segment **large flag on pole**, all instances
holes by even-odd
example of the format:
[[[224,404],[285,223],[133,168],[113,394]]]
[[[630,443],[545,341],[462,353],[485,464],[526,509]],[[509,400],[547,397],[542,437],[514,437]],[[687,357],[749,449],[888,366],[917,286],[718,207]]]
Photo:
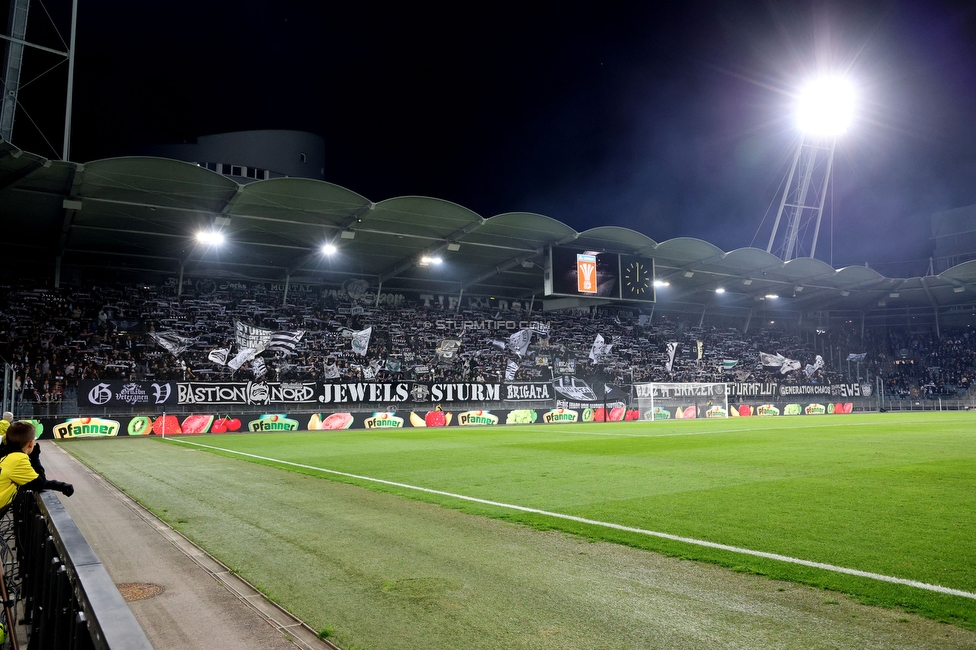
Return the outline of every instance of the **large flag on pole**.
[[[667,348],[668,360],[666,363],[666,369],[668,373],[672,373],[673,364],[676,352],[678,348],[679,344],[678,342],[667,342]]]
[[[359,355],[365,355],[370,341],[372,326],[357,332],[353,332],[352,339],[352,351]]]

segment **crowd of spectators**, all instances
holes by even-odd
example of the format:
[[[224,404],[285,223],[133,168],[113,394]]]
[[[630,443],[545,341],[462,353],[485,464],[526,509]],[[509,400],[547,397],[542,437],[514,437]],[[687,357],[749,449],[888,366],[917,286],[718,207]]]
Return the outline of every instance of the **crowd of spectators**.
[[[852,380],[844,354],[866,352],[864,363],[855,367],[862,380],[882,376],[890,395],[913,397],[963,393],[972,382],[976,360],[976,338],[967,331],[945,333],[941,339],[933,334],[886,330],[863,337],[838,331],[819,335],[775,329],[738,330],[645,315],[615,307],[557,312],[530,311],[531,302],[445,306],[406,296],[394,306],[320,290],[284,292],[259,285],[239,283],[209,284],[203,292],[191,285],[178,294],[176,285],[108,284],[40,288],[26,279],[0,287],[1,354],[14,368],[16,395],[53,414],[84,379],[233,381],[245,379],[347,381],[353,380],[500,381],[513,377],[517,381],[548,380],[554,371],[587,377],[599,374],[618,385],[651,381],[822,383]],[[293,355],[268,351],[236,370],[208,358],[214,349],[235,350],[235,323],[239,321],[259,328],[305,332]],[[166,333],[184,337],[190,346],[177,356],[166,350],[153,336]],[[530,346],[521,357],[514,352],[509,338],[528,323],[533,332]],[[760,351],[800,362],[788,372],[762,365]],[[365,356],[352,352],[351,335],[370,327],[372,334]],[[610,350],[593,360],[590,353],[598,334]],[[455,354],[445,354],[444,340],[460,342]],[[670,369],[669,343],[678,343]],[[818,353],[825,362],[818,368]]]

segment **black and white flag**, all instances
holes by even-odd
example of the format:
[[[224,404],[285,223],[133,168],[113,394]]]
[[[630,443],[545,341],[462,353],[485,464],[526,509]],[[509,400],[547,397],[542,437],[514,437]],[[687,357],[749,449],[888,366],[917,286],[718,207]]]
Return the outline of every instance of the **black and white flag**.
[[[817,355],[814,364],[807,364],[804,370],[807,378],[809,379],[818,370],[824,366],[824,361],[821,355]]]
[[[532,334],[532,330],[528,329],[523,329],[509,337],[509,347],[520,357],[524,356],[530,343]]]
[[[338,367],[336,363],[331,363],[325,362],[323,370],[323,379],[336,379],[340,377],[340,372]]]
[[[253,348],[260,351],[267,349],[288,354],[294,353],[298,343],[305,334],[305,330],[284,331],[277,331],[258,327],[246,324],[240,321],[235,321],[236,342],[240,348]]]
[[[234,358],[230,359],[227,363],[228,367],[229,367],[236,371],[245,363],[254,358],[260,351],[253,348],[242,348]]]
[[[599,363],[603,362],[603,357],[611,352],[613,344],[606,344],[604,338],[601,334],[597,334],[588,357],[595,363]]]
[[[865,360],[867,353],[850,353],[847,358],[847,361],[853,361],[857,363],[861,363]]]
[[[519,367],[519,364],[513,360],[508,360],[505,375],[505,381],[514,381],[517,372]]]
[[[442,339],[435,351],[441,361],[452,361],[455,357],[460,349],[462,341],[454,339]]]
[[[371,336],[372,327],[371,326],[363,330],[352,333],[352,351],[356,354],[363,356],[366,354]]]
[[[230,352],[230,348],[224,348],[220,349],[215,349],[208,354],[208,359],[219,365],[226,365]]]
[[[377,372],[376,367],[371,364],[361,367],[363,379],[367,380],[371,380],[375,379]]]
[[[254,349],[262,352],[267,346],[270,341],[272,330],[260,328],[239,321],[235,321],[235,330],[236,342],[239,349]]]
[[[267,371],[266,362],[260,357],[256,357],[251,364],[251,369],[253,372],[256,379],[259,379],[265,375]]]
[[[497,347],[501,350],[505,350],[506,348],[506,343],[503,341],[492,339],[488,341],[492,345]]]
[[[672,371],[675,355],[678,348],[679,344],[678,342],[667,342],[667,351],[668,359],[665,366],[668,373],[671,373]]]
[[[166,332],[151,332],[150,335],[158,344],[173,355],[178,357],[192,345],[192,339],[182,336],[171,330]]]
[[[292,331],[273,331],[266,349],[281,352],[287,356],[294,353],[298,344],[307,331],[302,330],[296,330]]]

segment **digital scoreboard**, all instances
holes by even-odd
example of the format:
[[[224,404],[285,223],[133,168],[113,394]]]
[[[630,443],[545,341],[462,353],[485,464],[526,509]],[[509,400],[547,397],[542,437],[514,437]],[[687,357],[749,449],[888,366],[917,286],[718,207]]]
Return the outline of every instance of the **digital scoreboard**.
[[[581,250],[555,246],[549,249],[545,270],[545,295],[605,298],[611,300],[655,302],[654,271],[654,259],[623,254]]]

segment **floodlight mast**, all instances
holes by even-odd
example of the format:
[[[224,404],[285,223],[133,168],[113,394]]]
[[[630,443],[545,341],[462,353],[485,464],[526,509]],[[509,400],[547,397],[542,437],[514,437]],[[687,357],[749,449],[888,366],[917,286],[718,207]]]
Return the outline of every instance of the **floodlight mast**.
[[[766,251],[786,261],[800,257],[815,257],[824,208],[838,136],[844,132],[850,122],[853,110],[853,93],[849,83],[841,79],[826,77],[813,82],[801,93],[798,110],[798,120],[802,135],[788,174]],[[785,213],[786,221],[782,234],[779,229]]]

